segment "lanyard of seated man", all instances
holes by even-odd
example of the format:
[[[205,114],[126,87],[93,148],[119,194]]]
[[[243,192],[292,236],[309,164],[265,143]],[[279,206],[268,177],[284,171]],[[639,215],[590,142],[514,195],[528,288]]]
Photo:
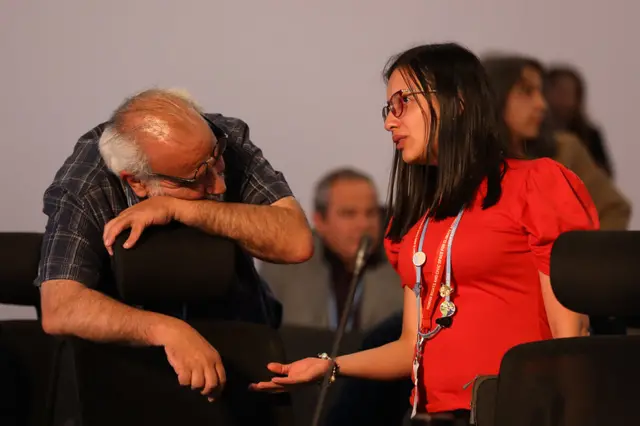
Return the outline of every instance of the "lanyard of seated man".
[[[429,218],[425,216],[419,243],[416,247],[419,230],[416,234],[414,245],[413,263],[416,271],[416,282],[413,290],[416,295],[417,317],[417,328],[416,345],[413,366],[414,398],[411,419],[416,415],[419,397],[418,387],[419,377],[419,368],[425,341],[432,338],[443,328],[450,326],[456,307],[451,300],[453,289],[451,281],[451,253],[454,236],[464,211],[463,207],[448,230],[438,250],[435,272],[428,290],[426,305],[424,309],[425,315],[433,315],[431,311],[435,296],[436,286],[440,284],[439,294],[442,299],[440,306],[441,317],[436,320],[436,327],[428,330],[422,331],[422,270],[427,259],[423,249],[426,232],[429,222]],[[445,282],[441,283],[443,271],[442,265],[446,248],[446,269]]]

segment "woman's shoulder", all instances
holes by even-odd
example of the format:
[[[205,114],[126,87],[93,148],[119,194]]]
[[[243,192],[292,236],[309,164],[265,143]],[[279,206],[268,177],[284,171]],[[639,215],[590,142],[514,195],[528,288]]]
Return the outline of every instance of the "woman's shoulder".
[[[558,199],[559,202],[569,195],[583,199],[591,205],[591,199],[583,182],[577,174],[556,160],[549,158],[541,158],[529,160],[508,160],[507,169],[503,181],[503,194],[514,203],[520,206],[524,206],[539,202],[545,204],[552,205],[551,199]]]
[[[505,175],[505,187],[510,186],[510,192],[521,207],[531,209],[531,206],[536,206],[534,210],[545,211],[554,210],[553,214],[561,214],[563,209],[572,204],[569,200],[575,200],[576,210],[588,210],[591,214],[595,209],[591,197],[584,183],[577,174],[556,160],[549,158],[541,158],[530,160],[509,160],[507,173]]]
[[[568,174],[573,175],[573,173],[564,165],[554,159],[548,158],[540,158],[536,159],[507,159],[507,169],[505,175],[505,180],[520,183],[524,183],[528,181],[540,179],[547,181],[559,178]]]
[[[512,158],[506,160],[508,169],[518,170],[523,171],[529,171],[533,169],[543,168],[554,167],[555,164],[560,164],[555,160],[548,157],[541,157],[543,158],[529,159],[510,159]]]

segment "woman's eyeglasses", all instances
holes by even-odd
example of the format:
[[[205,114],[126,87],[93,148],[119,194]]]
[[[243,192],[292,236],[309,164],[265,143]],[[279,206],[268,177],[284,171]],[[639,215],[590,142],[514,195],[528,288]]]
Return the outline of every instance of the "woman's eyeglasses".
[[[435,90],[419,91],[399,90],[392,95],[386,105],[382,109],[382,115],[384,120],[386,120],[390,112],[392,114],[397,118],[398,118],[403,114],[405,106],[409,101],[411,96],[419,94],[435,93]]]

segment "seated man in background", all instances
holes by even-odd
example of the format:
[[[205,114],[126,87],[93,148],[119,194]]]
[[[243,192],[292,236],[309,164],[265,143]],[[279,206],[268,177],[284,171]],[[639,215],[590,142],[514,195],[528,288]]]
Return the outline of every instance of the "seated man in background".
[[[36,285],[40,287],[43,329],[49,334],[74,336],[98,342],[120,342],[146,346],[162,346],[181,383],[208,395],[224,385],[225,373],[218,352],[196,331],[174,313],[159,313],[128,306],[118,300],[109,265],[115,238],[123,230],[132,229],[124,248],[131,247],[146,227],[177,221],[205,232],[236,240],[245,261],[239,264],[234,292],[227,312],[211,312],[210,316],[246,320],[278,326],[280,321],[277,304],[262,284],[254,268],[252,255],[264,260],[286,263],[302,262],[310,258],[313,249],[310,228],[283,175],[273,169],[260,150],[249,140],[249,128],[243,121],[218,114],[204,114],[188,96],[169,90],[154,89],[142,92],[126,100],[106,123],[102,123],[82,136],[44,194],[44,213],[48,216]]]
[[[368,259],[362,279],[354,298],[354,304],[346,331],[366,331],[394,313],[402,310],[403,294],[398,290],[399,278],[387,260],[381,246],[382,222],[376,187],[370,177],[354,169],[339,169],[329,173],[320,180],[315,188],[313,221],[315,228],[315,247],[313,257],[307,262],[295,265],[278,265],[265,262],[259,271],[270,285],[275,295],[283,304],[283,324],[335,330],[346,302],[357,250],[362,236],[367,234],[373,237],[372,251]]]

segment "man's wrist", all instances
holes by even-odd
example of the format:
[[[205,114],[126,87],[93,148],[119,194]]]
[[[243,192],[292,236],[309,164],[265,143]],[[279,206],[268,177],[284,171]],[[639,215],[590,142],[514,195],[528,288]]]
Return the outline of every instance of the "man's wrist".
[[[190,226],[193,222],[194,210],[194,203],[186,200],[181,199],[173,198],[171,202],[171,211],[173,219]]]
[[[189,200],[175,199],[172,209],[174,220],[178,221],[188,226],[197,227],[207,226],[202,222],[206,221],[205,217],[200,213],[205,204],[207,209],[214,207],[218,202],[213,200]]]
[[[147,329],[148,333],[149,344],[152,346],[163,346],[166,344],[168,336],[171,334],[181,320],[160,314],[154,314],[152,318],[150,318]]]

